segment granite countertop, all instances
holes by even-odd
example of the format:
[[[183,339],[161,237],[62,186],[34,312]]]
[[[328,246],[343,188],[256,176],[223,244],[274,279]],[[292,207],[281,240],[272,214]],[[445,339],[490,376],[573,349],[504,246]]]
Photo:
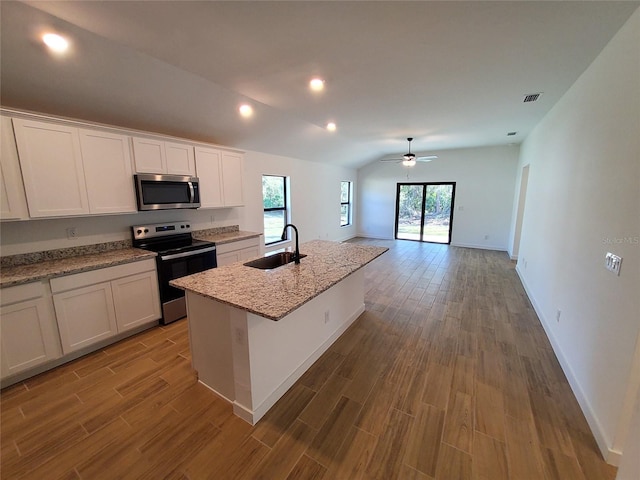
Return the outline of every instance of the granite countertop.
[[[142,260],[155,257],[157,253],[135,248],[122,248],[124,249],[113,250],[59,259],[46,260],[41,262],[2,268],[0,279],[0,287],[7,287],[60,276],[88,271]]]
[[[262,233],[243,231],[235,231],[220,233],[216,233],[214,232],[210,233],[206,231],[193,231],[193,237],[197,239],[214,242],[218,245],[252,238],[259,237]]]
[[[262,270],[245,266],[240,262],[184,277],[171,281],[171,285],[218,301],[272,320],[279,320],[387,251],[386,247],[371,246],[316,240],[300,245],[300,252],[307,255],[298,266],[293,263],[271,270]]]

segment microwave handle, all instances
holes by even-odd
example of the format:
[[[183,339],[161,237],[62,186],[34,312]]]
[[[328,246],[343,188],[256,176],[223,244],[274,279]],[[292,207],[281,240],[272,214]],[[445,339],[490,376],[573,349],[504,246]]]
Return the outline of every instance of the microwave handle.
[[[194,183],[190,181],[188,182],[189,190],[189,194],[190,202],[188,203],[194,203],[195,199],[195,192],[193,184]]]

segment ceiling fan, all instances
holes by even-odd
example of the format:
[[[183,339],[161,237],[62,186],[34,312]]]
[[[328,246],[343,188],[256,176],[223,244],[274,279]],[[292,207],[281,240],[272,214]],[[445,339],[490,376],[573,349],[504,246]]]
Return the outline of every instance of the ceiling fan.
[[[403,166],[408,166],[410,167],[415,165],[417,161],[424,162],[428,162],[438,158],[438,155],[422,156],[418,157],[413,153],[411,151],[411,142],[414,138],[407,138],[409,145],[409,151],[401,157],[386,157],[379,160],[382,162],[402,162]]]

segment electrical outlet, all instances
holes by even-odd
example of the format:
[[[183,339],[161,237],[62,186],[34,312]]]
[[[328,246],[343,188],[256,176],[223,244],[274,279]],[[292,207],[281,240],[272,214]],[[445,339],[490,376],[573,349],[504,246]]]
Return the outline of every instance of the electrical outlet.
[[[605,258],[605,267],[610,271],[614,273],[619,276],[620,274],[620,270],[622,261],[622,257],[621,257],[607,251]]]
[[[489,239],[489,235],[484,235],[484,239],[487,240]]]
[[[325,324],[329,323],[330,319],[330,311],[328,310],[326,310],[324,314],[324,322]]]
[[[77,228],[75,227],[68,227],[66,231],[68,240],[69,239],[76,238],[77,236]]]
[[[558,309],[556,315],[556,320],[559,324],[561,316],[561,311],[562,310]]]

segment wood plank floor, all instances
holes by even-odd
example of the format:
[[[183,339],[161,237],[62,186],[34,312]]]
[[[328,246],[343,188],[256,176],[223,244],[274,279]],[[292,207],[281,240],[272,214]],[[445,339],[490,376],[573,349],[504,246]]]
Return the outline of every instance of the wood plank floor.
[[[155,328],[2,391],[1,396],[1,475],[3,479],[269,479],[351,479],[452,480],[466,479],[563,480],[611,480],[616,471],[603,461],[587,424],[506,253],[407,242],[357,240],[363,243],[390,246],[390,251],[366,267],[366,311],[254,428],[233,415],[231,407],[197,383],[190,361],[186,320]]]

